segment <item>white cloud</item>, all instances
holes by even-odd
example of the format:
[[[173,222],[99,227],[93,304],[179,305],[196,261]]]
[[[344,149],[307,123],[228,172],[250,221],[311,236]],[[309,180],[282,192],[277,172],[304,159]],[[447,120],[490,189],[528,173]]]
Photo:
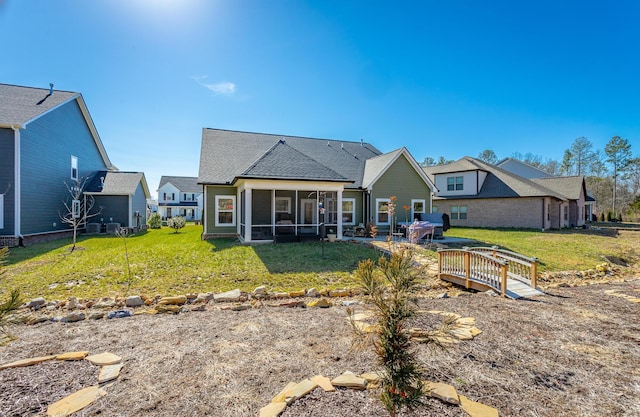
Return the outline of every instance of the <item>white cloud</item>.
[[[216,83],[208,83],[204,81],[209,77],[207,76],[196,76],[192,77],[197,83],[211,91],[216,94],[220,94],[228,96],[233,96],[236,92],[236,84],[231,82],[225,81],[220,82]]]

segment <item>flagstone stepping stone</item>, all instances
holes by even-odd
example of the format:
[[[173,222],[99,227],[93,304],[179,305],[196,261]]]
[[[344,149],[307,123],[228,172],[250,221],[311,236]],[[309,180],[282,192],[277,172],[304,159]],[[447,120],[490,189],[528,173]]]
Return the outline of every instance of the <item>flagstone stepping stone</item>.
[[[102,396],[106,395],[106,392],[98,386],[94,386],[82,389],[73,394],[70,395],[57,402],[50,405],[47,410],[47,415],[54,417],[65,417],[82,409],[89,405]]]
[[[332,307],[333,303],[324,298],[319,298],[321,299],[313,300],[307,303],[307,307],[312,308],[316,307],[323,308],[327,308]]]
[[[284,401],[289,390],[297,385],[295,382],[289,382],[276,396],[271,399],[272,404],[273,403],[279,403],[284,402]]]
[[[217,302],[234,301],[239,301],[240,297],[241,297],[241,293],[239,289],[235,289],[230,291],[218,294],[214,294],[213,299]]]
[[[172,297],[162,297],[158,302],[159,305],[182,305],[186,303],[187,301],[187,297],[185,296],[174,296]]]
[[[463,410],[472,417],[499,417],[498,410],[494,408],[481,403],[470,400],[466,397],[460,394],[460,405]]]
[[[292,403],[298,399],[306,395],[313,390],[319,385],[309,379],[305,379],[294,386],[288,390],[285,394],[285,401],[288,405]]]
[[[52,355],[48,356],[45,356],[25,359],[16,361],[2,365],[0,365],[0,370],[18,367],[22,367],[27,366],[38,364],[43,362],[55,359],[57,355]]]
[[[440,400],[448,403],[457,405],[460,404],[459,396],[456,390],[453,386],[447,384],[441,383],[430,382],[426,381],[425,384],[426,391],[429,396],[440,399]]]
[[[125,364],[115,364],[113,365],[108,365],[102,366],[98,378],[98,383],[101,384],[111,381],[118,378],[121,370]]]
[[[273,402],[260,409],[259,417],[277,417],[285,410],[287,406],[287,402]]]
[[[55,359],[58,360],[72,361],[75,360],[82,360],[90,353],[87,351],[79,351],[75,352],[67,352],[56,356]]]
[[[331,380],[328,378],[321,375],[317,375],[309,379],[315,383],[319,386],[326,392],[331,392],[335,391],[335,387],[331,384]]]
[[[342,387],[360,390],[366,389],[367,384],[367,380],[359,377],[350,371],[346,371],[346,372],[339,376],[335,378],[331,381],[332,385],[338,387]]]
[[[104,365],[112,365],[120,363],[122,359],[118,356],[114,354],[108,352],[104,352],[104,353],[87,356],[85,359],[95,365],[103,366]]]

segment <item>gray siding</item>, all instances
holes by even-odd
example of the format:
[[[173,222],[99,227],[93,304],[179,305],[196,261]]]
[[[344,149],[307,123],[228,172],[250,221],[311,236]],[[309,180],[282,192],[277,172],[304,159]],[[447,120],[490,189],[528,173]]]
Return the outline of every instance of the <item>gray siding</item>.
[[[15,188],[14,167],[14,131],[10,129],[0,129],[0,193],[4,193],[3,213],[0,213],[3,217],[3,223],[4,227],[0,229],[0,236],[5,235],[14,235]]]
[[[235,187],[223,186],[205,186],[206,194],[206,200],[205,204],[206,210],[205,216],[206,218],[206,226],[205,235],[210,234],[210,235],[223,234],[231,234],[235,235],[237,230],[235,226],[223,227],[215,227],[215,220],[216,213],[215,198],[216,195],[228,195],[237,196],[237,190]],[[235,216],[236,225],[240,222],[239,212],[238,208],[240,203],[236,197],[236,218]]]
[[[94,212],[98,211],[101,206],[102,210],[100,214],[92,218],[89,222],[101,222],[108,223],[113,222],[118,223],[122,226],[129,226],[129,196],[96,196],[95,201]]]
[[[93,175],[96,171],[107,169],[78,105],[75,100],[50,112],[28,124],[25,130],[21,131],[21,198],[22,202],[21,225],[23,235],[59,230],[68,230],[68,226],[60,223],[60,215],[64,210],[63,201],[68,199],[69,195],[64,183],[71,184],[71,156],[77,156],[79,175],[84,178]]]
[[[134,215],[137,210],[140,214],[140,225],[144,225],[147,221],[146,208],[146,197],[141,182],[137,187],[134,195],[132,198],[132,214],[131,227],[136,226],[135,218]]]
[[[346,198],[351,198],[355,199],[355,217],[354,221],[356,226],[362,223],[366,223],[364,220],[363,191],[349,191],[345,190],[342,195],[343,199]],[[345,226],[348,227],[353,227],[351,226]]]

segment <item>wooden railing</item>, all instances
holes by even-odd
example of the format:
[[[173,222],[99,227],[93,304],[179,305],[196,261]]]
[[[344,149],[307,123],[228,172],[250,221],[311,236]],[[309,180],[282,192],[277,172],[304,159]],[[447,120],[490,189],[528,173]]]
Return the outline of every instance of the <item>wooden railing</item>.
[[[438,250],[439,278],[447,280],[462,285],[468,288],[478,289],[482,290],[488,287],[494,289],[500,293],[503,297],[507,295],[508,262],[481,251],[473,251],[468,249],[454,249]]]
[[[491,247],[479,247],[463,248],[471,251],[489,254],[493,257],[499,259],[504,260],[508,262],[508,277],[524,283],[536,289],[537,281],[537,268],[538,260],[534,257],[529,257],[510,251],[500,249],[496,246]]]

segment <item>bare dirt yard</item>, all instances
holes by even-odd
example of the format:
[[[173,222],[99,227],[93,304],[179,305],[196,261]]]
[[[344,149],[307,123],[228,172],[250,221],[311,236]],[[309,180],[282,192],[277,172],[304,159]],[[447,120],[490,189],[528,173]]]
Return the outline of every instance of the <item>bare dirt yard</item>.
[[[357,374],[377,369],[371,350],[352,350],[353,334],[341,299],[333,299],[334,306],[326,309],[273,307],[264,306],[243,311],[220,310],[217,304],[208,304],[206,310],[175,315],[145,315],[116,319],[88,320],[67,324],[50,322],[14,326],[10,330],[18,339],[0,348],[0,364],[25,358],[83,350],[93,353],[111,352],[122,357],[125,364],[119,379],[106,390],[108,394],[75,415],[85,416],[255,416],[286,384],[321,374],[332,378],[349,369]],[[442,310],[474,318],[482,333],[471,340],[439,349],[416,344],[428,380],[451,384],[464,396],[496,408],[501,416],[557,417],[562,416],[640,416],[640,304],[631,300],[640,297],[640,280],[632,277],[623,282],[585,286],[549,288],[545,296],[516,301],[477,293],[448,298],[419,298],[422,312],[414,325],[432,329],[440,325],[441,317],[426,310]],[[0,371],[0,416],[46,415],[46,406],[83,387],[96,384],[98,368],[84,362],[51,362]],[[324,392],[319,388],[284,410],[284,417],[385,416],[373,390]],[[424,407],[405,416],[467,416],[461,408],[428,398]]]

